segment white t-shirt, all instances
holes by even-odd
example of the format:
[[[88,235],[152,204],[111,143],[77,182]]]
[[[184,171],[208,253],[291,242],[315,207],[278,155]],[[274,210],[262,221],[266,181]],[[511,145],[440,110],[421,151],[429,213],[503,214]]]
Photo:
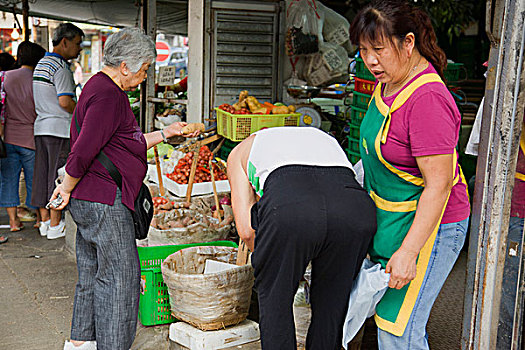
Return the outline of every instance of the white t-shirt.
[[[72,72],[68,63],[64,58],[57,54],[48,52],[38,63],[33,73],[33,94],[37,116],[34,126],[34,136],[41,136],[45,135],[66,138],[70,138],[70,127],[72,115],[59,106],[58,97],[63,96],[70,96],[75,100],[75,85]]]
[[[288,165],[301,165],[327,167],[333,167],[338,166],[345,167],[354,170],[345,153],[335,139],[321,130],[310,127],[277,127],[257,131],[255,135],[248,160],[247,168],[248,178],[258,196],[262,196],[265,182],[270,173],[280,167]]]

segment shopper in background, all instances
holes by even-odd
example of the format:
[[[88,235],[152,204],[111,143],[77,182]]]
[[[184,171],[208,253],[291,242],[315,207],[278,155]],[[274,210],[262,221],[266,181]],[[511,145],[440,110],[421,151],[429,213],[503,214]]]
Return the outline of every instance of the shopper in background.
[[[458,141],[461,117],[454,100],[442,80],[446,59],[444,52],[438,47],[430,19],[425,12],[402,1],[382,0],[373,2],[358,13],[351,26],[350,34],[352,42],[358,46],[365,64],[378,81],[368,110],[360,129],[361,156],[364,168],[364,186],[376,203],[378,228],[369,250],[371,259],[382,264],[391,275],[388,290],[377,306],[375,319],[378,326],[379,349],[428,349],[426,326],[432,306],[455,262],[464,243],[470,211],[466,183],[461,173],[455,148]]]
[[[10,54],[6,52],[2,52],[1,54],[0,52],[0,71],[6,71],[14,69],[16,66],[16,61],[14,57]]]
[[[34,43],[24,41],[18,46],[17,57],[17,64],[20,68],[6,72],[4,78],[5,106],[5,122],[3,133],[8,157],[0,159],[0,207],[6,207],[9,218],[10,232],[20,231],[24,227],[17,215],[17,207],[20,203],[19,184],[21,171],[23,168],[26,187],[27,188],[26,205],[30,208],[37,209],[30,205],[35,157],[35,146],[33,132],[33,126],[36,116],[33,100],[33,90],[32,77],[35,66],[45,53],[45,49]]]
[[[79,278],[76,288],[71,335],[71,341],[66,341],[65,349],[129,350],[135,337],[137,320],[140,285],[140,269],[133,223],[130,210],[134,210],[134,203],[146,173],[146,150],[169,137],[182,134],[182,128],[187,123],[174,123],[162,130],[146,134],[142,133],[135,119],[125,91],[134,90],[146,77],[149,66],[155,62],[156,55],[155,44],[142,30],[135,28],[126,28],[110,36],[106,42],[103,56],[104,68],[87,82],[80,97],[71,128],[71,152],[68,158],[63,183],[56,188],[52,200],[60,194],[64,201],[57,209],[62,210],[69,203],[69,210],[77,226],[76,249]],[[122,175],[122,192],[117,186],[106,169],[96,158],[102,150]],[[197,136],[193,132],[189,137]]]
[[[65,225],[61,212],[53,209],[49,210],[45,208],[52,194],[57,176],[57,170],[65,165],[69,150],[69,142],[71,117],[76,104],[75,84],[68,60],[78,57],[81,50],[81,44],[84,34],[81,29],[70,23],[62,23],[55,30],[53,36],[53,52],[48,52],[35,68],[33,76],[33,87],[34,99],[37,116],[34,126],[35,143],[36,147],[35,164],[31,205],[39,208],[41,216],[40,234],[50,239],[65,237]]]
[[[306,341],[306,349],[340,350],[341,346],[343,323],[353,282],[361,266],[368,247],[376,228],[376,214],[373,202],[356,180],[352,165],[334,138],[315,128],[283,127],[261,130],[250,136],[233,149],[228,158],[228,177],[230,182],[234,215],[239,235],[252,252],[251,259],[255,275],[255,287],[258,293],[262,349],[297,350],[293,311],[294,296],[308,263],[312,261],[312,270],[310,296],[312,316]]]
[[[74,69],[73,73],[74,77],[75,87],[77,91],[77,95],[81,95],[80,94],[82,90],[83,78],[83,72],[81,64],[76,60],[74,62]]]

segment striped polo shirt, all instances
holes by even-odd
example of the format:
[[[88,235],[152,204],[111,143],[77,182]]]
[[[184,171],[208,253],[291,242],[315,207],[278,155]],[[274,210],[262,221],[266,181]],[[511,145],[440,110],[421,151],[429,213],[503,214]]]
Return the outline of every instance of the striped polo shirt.
[[[70,65],[63,57],[55,53],[49,52],[38,62],[33,74],[33,92],[36,112],[37,116],[34,126],[34,136],[52,136],[64,138],[69,138],[71,119],[72,115],[62,108],[59,104],[58,98],[61,96],[70,96],[76,100],[75,85]]]

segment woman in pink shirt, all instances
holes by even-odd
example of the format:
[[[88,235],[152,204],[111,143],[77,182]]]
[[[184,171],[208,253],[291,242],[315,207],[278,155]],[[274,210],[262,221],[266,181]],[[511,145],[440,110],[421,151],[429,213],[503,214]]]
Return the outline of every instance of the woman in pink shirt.
[[[432,305],[452,268],[464,243],[470,211],[466,184],[457,161],[456,146],[460,129],[461,117],[456,105],[443,81],[443,70],[446,65],[446,55],[437,45],[436,38],[430,19],[422,10],[400,1],[384,0],[373,2],[358,13],[351,26],[351,41],[358,46],[365,64],[378,81],[368,110],[360,129],[360,151],[365,172],[364,186],[376,204],[378,229],[368,250],[372,260],[381,264],[390,275],[389,288],[377,306],[375,318],[378,329],[379,349],[428,349],[426,326]]]
[[[4,136],[7,152],[7,157],[0,160],[0,177],[1,185],[0,207],[6,207],[9,218],[10,228],[12,232],[20,230],[24,227],[17,215],[17,207],[20,203],[19,190],[19,181],[22,168],[24,173],[27,191],[26,205],[30,208],[36,209],[30,205],[35,154],[33,127],[36,116],[35,107],[33,101],[32,76],[34,67],[45,54],[45,49],[34,43],[26,41],[19,44],[17,55],[17,62],[20,68],[6,72],[4,79],[4,89],[6,96],[4,109],[5,115]]]

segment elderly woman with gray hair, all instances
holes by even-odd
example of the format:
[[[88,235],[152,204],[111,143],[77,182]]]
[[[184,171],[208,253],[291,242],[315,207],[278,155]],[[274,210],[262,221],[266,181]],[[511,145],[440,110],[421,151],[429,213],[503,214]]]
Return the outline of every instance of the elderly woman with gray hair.
[[[110,36],[106,41],[103,59],[105,67],[85,84],[73,117],[71,128],[71,152],[66,163],[66,174],[62,183],[55,189],[52,199],[60,194],[64,201],[57,209],[62,210],[69,202],[69,210],[77,226],[76,247],[78,278],[76,288],[70,341],[66,341],[64,349],[94,349],[129,350],[134,340],[136,331],[140,285],[140,269],[133,223],[130,211],[134,209],[134,202],[146,173],[146,150],[169,137],[182,134],[182,128],[187,123],[174,123],[162,130],[146,134],[141,132],[130,107],[125,91],[135,89],[146,77],[149,66],[154,63],[156,56],[155,43],[138,28],[126,28]],[[122,190],[120,190],[106,169],[96,158],[102,150],[122,175]]]

